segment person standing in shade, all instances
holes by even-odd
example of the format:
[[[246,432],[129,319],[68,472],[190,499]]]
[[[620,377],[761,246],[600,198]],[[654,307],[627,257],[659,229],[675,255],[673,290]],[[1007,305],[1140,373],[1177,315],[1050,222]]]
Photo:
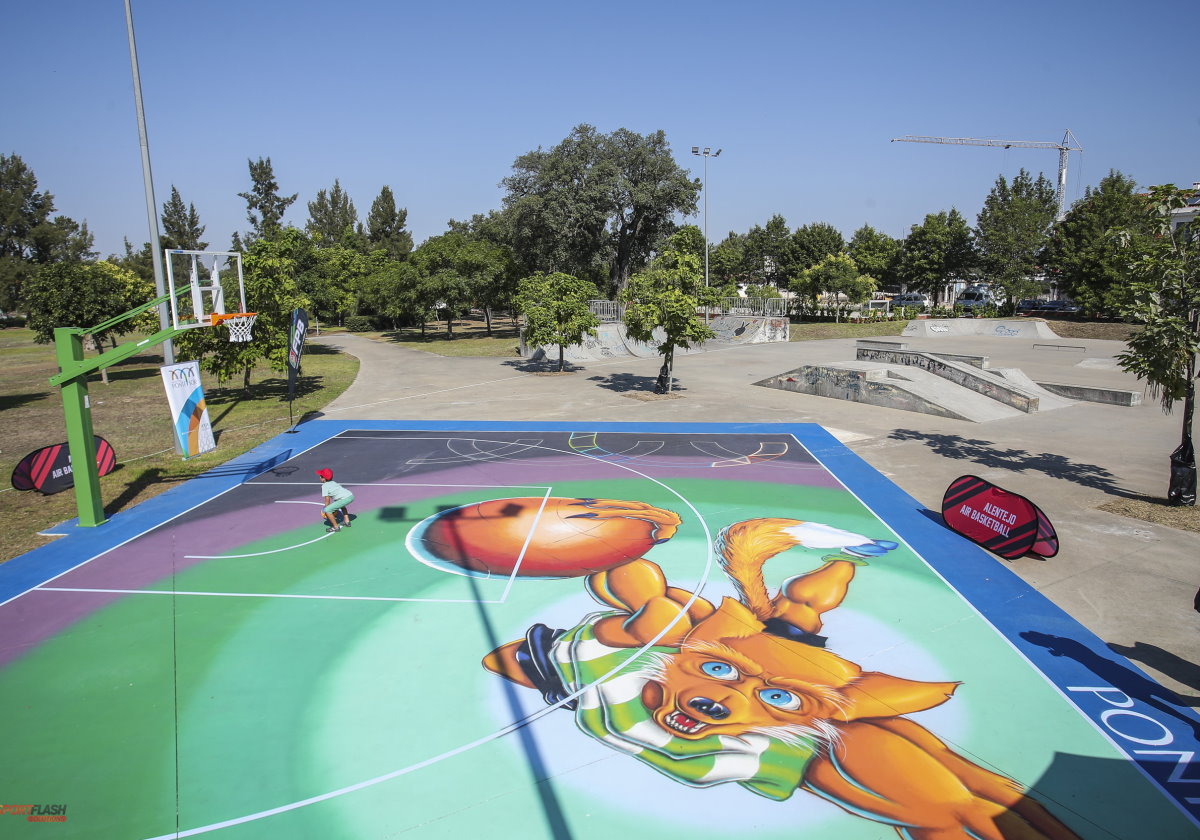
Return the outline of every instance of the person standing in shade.
[[[337,518],[337,512],[342,511],[342,524],[346,527],[350,527],[350,513],[347,506],[354,501],[354,494],[333,480],[333,471],[327,468],[316,470],[316,475],[322,479],[322,485],[321,492],[324,499],[323,518],[328,524],[327,533],[338,532],[340,528]]]

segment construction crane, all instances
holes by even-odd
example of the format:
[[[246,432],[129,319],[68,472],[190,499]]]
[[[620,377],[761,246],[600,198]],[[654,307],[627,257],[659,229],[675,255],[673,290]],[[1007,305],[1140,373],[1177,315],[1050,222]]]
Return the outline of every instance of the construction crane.
[[[1057,219],[1061,220],[1065,215],[1066,182],[1067,178],[1068,151],[1084,151],[1068,128],[1061,143],[1033,141],[1011,141],[970,138],[954,138],[907,135],[899,138],[893,138],[891,142],[911,142],[1000,147],[1004,148],[1057,149],[1059,153],[1058,177],[1056,198],[1057,204]]]

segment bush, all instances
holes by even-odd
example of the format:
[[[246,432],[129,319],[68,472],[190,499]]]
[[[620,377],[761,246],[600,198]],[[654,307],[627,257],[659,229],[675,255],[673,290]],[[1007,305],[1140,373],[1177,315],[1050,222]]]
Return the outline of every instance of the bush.
[[[345,326],[348,331],[353,332],[363,332],[372,330],[372,320],[369,316],[361,315],[352,315],[345,318]]]

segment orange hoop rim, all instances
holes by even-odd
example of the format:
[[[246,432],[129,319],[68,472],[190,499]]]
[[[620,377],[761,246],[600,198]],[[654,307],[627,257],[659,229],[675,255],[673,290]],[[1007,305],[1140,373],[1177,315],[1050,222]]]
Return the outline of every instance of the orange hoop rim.
[[[250,318],[258,316],[256,312],[240,312],[236,313],[212,313],[211,318],[211,326],[217,326],[225,321],[237,318]]]

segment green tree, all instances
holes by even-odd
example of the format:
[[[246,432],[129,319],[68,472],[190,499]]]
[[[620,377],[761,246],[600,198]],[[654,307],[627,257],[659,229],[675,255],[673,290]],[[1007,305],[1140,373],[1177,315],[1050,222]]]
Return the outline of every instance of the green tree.
[[[452,231],[426,241],[413,254],[412,258],[430,283],[438,289],[438,300],[446,304],[448,310],[447,329],[451,335],[453,315],[473,305],[482,307],[485,314],[488,334],[492,335],[491,311],[494,306],[509,304],[514,291],[514,260],[509,249],[469,234]]]
[[[735,285],[742,280],[746,273],[743,267],[745,263],[745,237],[730,231],[727,237],[711,249],[709,257],[710,263],[710,285],[721,286]]]
[[[23,284],[38,265],[62,261],[89,261],[94,259],[93,238],[85,222],[81,224],[65,216],[50,217],[55,208],[53,197],[49,192],[39,191],[36,176],[18,155],[0,155],[0,310],[13,310],[23,306]]]
[[[1010,185],[1002,175],[998,177],[977,218],[975,238],[979,256],[979,265],[985,277],[1004,291],[1010,307],[1016,299],[1035,296],[1042,286],[1037,279],[1043,255],[1057,211],[1056,190],[1052,183],[1040,174],[1036,180],[1022,168]]]
[[[703,287],[702,262],[693,254],[670,247],[648,269],[632,276],[619,298],[626,304],[624,321],[628,335],[635,341],[651,342],[656,340],[655,331],[661,330],[662,339],[658,344],[658,351],[663,355],[663,367],[660,381],[666,391],[670,391],[675,347],[686,348],[716,336],[709,326],[697,319],[697,308],[716,304],[718,297],[717,289]]]
[[[44,264],[55,262],[82,262],[93,261],[98,255],[94,248],[94,237],[90,232],[86,222],[79,223],[68,217],[59,215],[49,222],[44,223],[35,228],[30,236],[33,248],[32,258],[35,263]]]
[[[389,320],[394,330],[403,324],[419,323],[424,334],[426,320],[433,302],[428,297],[420,271],[413,263],[387,259],[375,265],[369,275],[362,281],[361,304],[380,317]]]
[[[200,220],[194,204],[185,205],[177,188],[172,184],[170,198],[162,207],[162,247],[172,249],[195,250],[205,250],[209,244],[202,240],[205,229]]]
[[[875,229],[870,224],[865,224],[855,232],[847,248],[847,253],[854,261],[860,271],[875,278],[885,286],[897,282],[897,271],[901,246],[899,241]]]
[[[131,271],[108,261],[90,263],[80,262],[61,262],[37,266],[25,282],[25,299],[28,310],[28,326],[35,332],[35,341],[42,343],[53,342],[55,327],[73,327],[86,328],[103,323],[154,298],[154,286]],[[88,338],[98,353],[103,352],[103,341],[110,340],[115,344],[116,336],[148,327],[153,313],[144,313],[141,317],[126,320],[105,331],[93,333]],[[102,382],[108,383],[107,370],[101,370]]]
[[[853,259],[843,253],[833,255],[827,255],[817,265],[803,271],[792,285],[792,290],[798,295],[808,297],[815,306],[821,294],[844,295],[852,302],[860,303],[868,299],[876,287],[875,279],[860,273]]]
[[[792,234],[783,215],[774,214],[764,226],[754,225],[744,237],[742,252],[743,258],[742,273],[748,278],[778,286],[787,283],[787,272],[794,269],[795,258]]]
[[[793,258],[785,276],[790,278],[797,276],[801,271],[816,266],[827,257],[837,255],[846,250],[846,245],[841,232],[828,223],[816,222],[797,229],[792,237]]]
[[[524,264],[543,271],[559,271],[607,284],[613,289],[624,288],[632,272],[646,263],[654,246],[674,228],[674,216],[694,214],[701,183],[676,164],[662,130],[643,136],[622,128],[605,136],[589,125],[579,125],[559,145],[548,151],[540,148],[515,159],[512,175],[501,181],[508,194],[503,198],[512,247]]]
[[[665,237],[661,245],[661,251],[673,247],[684,253],[689,253],[699,258],[703,266],[705,256],[706,244],[702,230],[698,226],[689,224],[680,227],[671,236]]]
[[[597,290],[593,283],[565,274],[556,272],[548,274],[539,273],[519,280],[516,297],[517,306],[525,318],[523,338],[528,347],[555,345],[559,350],[558,371],[564,371],[564,346],[580,343],[585,336],[595,336],[599,321],[589,306],[589,301],[597,297]]]
[[[944,211],[934,214],[927,214],[922,224],[913,226],[902,244],[896,267],[896,276],[909,289],[929,293],[936,302],[941,299],[946,285],[955,280],[962,279],[969,275],[975,263],[975,255],[970,228],[958,210],[953,208],[948,212]]]
[[[746,297],[752,299],[778,299],[783,297],[777,287],[769,284],[749,284],[744,289]]]
[[[406,208],[397,208],[393,194],[389,186],[384,185],[380,193],[373,202],[367,218],[366,233],[370,249],[384,250],[393,260],[404,260],[413,249],[413,239],[411,233],[405,229],[408,212]]]
[[[248,311],[257,312],[252,341],[243,343],[230,342],[225,328],[198,328],[188,330],[174,340],[179,359],[200,359],[202,367],[223,383],[241,373],[243,388],[249,389],[251,373],[258,363],[264,361],[274,370],[281,373],[286,370],[287,348],[292,312],[297,308],[311,308],[311,302],[300,289],[299,281],[302,269],[312,261],[312,242],[302,231],[290,226],[278,229],[271,238],[260,237],[248,245],[243,257],[243,270]],[[223,282],[236,284],[236,272],[222,272]],[[225,294],[227,300],[236,299],[236,289],[226,285]]]
[[[274,175],[271,158],[260,158],[256,161],[247,161],[252,182],[251,191],[237,194],[247,202],[247,218],[252,228],[245,238],[248,243],[256,239],[273,237],[281,231],[282,219],[285,212],[297,200],[298,194],[294,194],[289,197],[282,197],[279,193],[279,186]]]
[[[376,267],[371,260],[359,250],[340,244],[332,244],[318,248],[315,236],[309,235],[312,250],[297,263],[297,281],[301,293],[311,301],[313,313],[321,321],[341,324],[348,315],[358,314],[358,305],[363,283]]]
[[[306,231],[313,237],[317,247],[346,244],[347,239],[354,235],[359,226],[357,212],[353,203],[336,178],[333,187],[328,191],[320,189],[314,201],[308,203],[309,219],[306,225]]]
[[[91,263],[63,262],[40,266],[28,279],[26,293],[29,316],[28,325],[35,333],[35,342],[52,343],[54,328],[59,327],[74,327],[85,328],[99,324],[151,300],[155,290],[134,273],[109,261]],[[91,334],[98,347],[104,339],[130,332],[139,326],[133,318],[102,332]]]
[[[1095,190],[1088,186],[1083,198],[1076,202],[1063,220],[1055,226],[1045,256],[1045,266],[1050,276],[1057,281],[1058,287],[1089,312],[1117,313],[1130,304],[1127,264],[1127,256],[1111,233],[1115,229],[1134,229],[1144,222],[1144,198],[1136,194],[1136,183],[1119,172],[1111,170]]]
[[[201,239],[206,227],[201,224],[194,204],[184,204],[177,188],[172,184],[170,199],[162,205],[161,232],[160,238],[162,249],[205,250],[209,244]],[[144,243],[140,250],[134,251],[129,240],[124,238],[124,254],[117,256],[110,256],[109,260],[136,273],[140,277],[153,284],[154,279],[153,258],[149,242]]]
[[[1141,323],[1143,328],[1128,340],[1129,350],[1117,356],[1122,368],[1147,381],[1151,395],[1159,399],[1164,412],[1169,413],[1176,402],[1183,402],[1182,438],[1179,447],[1172,453],[1168,500],[1175,504],[1194,505],[1196,500],[1196,468],[1192,431],[1195,403],[1196,356],[1200,349],[1200,220],[1177,226],[1174,216],[1181,208],[1200,206],[1200,191],[1181,190],[1170,184],[1151,187],[1142,225],[1122,231],[1118,239],[1128,259],[1132,297],[1126,313]]]

